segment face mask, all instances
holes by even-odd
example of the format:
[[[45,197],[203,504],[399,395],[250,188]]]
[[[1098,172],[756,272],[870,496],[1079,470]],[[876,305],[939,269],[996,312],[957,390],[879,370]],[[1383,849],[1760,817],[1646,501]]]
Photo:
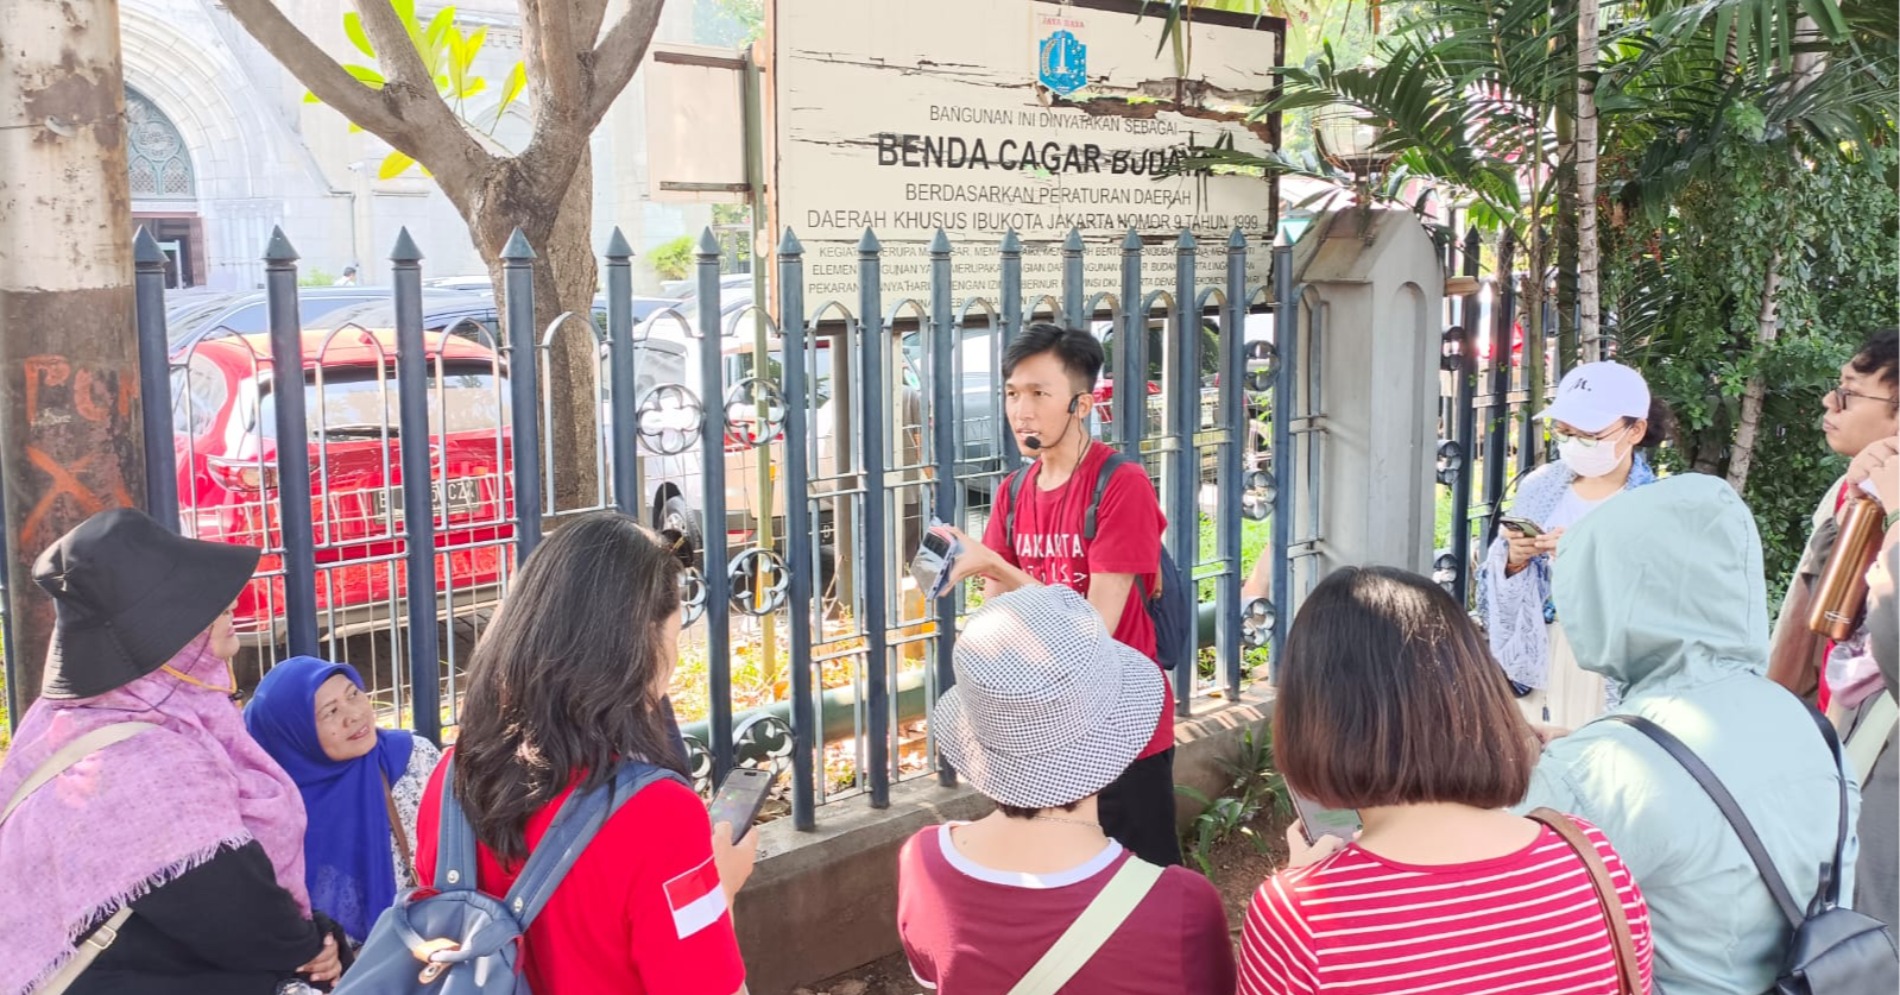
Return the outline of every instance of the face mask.
[[[1615,471],[1622,461],[1624,453],[1619,450],[1618,444],[1614,439],[1597,440],[1593,446],[1585,440],[1565,438],[1559,441],[1559,455],[1567,467],[1582,477],[1593,478],[1605,476]]]

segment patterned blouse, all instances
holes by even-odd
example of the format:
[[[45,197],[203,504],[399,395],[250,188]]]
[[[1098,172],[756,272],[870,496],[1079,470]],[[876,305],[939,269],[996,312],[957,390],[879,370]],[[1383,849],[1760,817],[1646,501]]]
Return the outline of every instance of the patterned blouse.
[[[405,773],[390,787],[397,813],[402,823],[401,830],[411,855],[417,852],[416,834],[417,818],[423,792],[441,757],[440,749],[426,738],[417,735]],[[395,877],[398,891],[415,887],[417,883],[410,868],[405,866],[401,848],[395,846],[392,838],[392,857],[396,871]]]

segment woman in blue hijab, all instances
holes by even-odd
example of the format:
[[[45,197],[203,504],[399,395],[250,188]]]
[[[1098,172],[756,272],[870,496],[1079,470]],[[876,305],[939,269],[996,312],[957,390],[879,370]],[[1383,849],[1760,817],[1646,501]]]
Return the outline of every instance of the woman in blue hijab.
[[[376,727],[374,707],[354,667],[311,657],[294,657],[272,668],[258,685],[244,715],[248,731],[297,783],[306,810],[305,871],[312,904],[338,922],[353,943],[361,944],[378,915],[392,904],[399,890],[415,886],[412,864],[416,815],[421,792],[440,757],[439,749],[423,737]]]

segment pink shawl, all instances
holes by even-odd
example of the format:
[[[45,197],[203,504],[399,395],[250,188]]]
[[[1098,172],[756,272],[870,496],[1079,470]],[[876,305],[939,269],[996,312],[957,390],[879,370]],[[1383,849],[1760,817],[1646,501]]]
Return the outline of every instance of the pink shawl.
[[[277,881],[308,912],[302,844],[306,818],[297,786],[247,733],[238,708],[226,697],[160,670],[90,700],[37,700],[20,723],[11,751],[0,764],[0,805],[61,746],[96,728],[130,720],[158,727],[91,755],[30,796],[0,828],[0,934],[8,951],[0,959],[0,994],[13,995],[42,982],[71,956],[77,938],[113,911],[211,859],[222,849],[257,841],[272,860]],[[226,663],[209,652],[203,636],[171,659],[169,666],[211,686],[223,686],[230,680]]]

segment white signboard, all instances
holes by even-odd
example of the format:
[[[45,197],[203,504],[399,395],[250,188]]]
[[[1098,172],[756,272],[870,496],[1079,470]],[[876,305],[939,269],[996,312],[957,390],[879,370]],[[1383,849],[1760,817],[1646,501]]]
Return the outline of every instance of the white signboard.
[[[806,247],[809,311],[832,299],[855,308],[857,245],[868,227],[883,244],[885,304],[929,293],[928,242],[941,227],[956,245],[955,298],[997,297],[1000,239],[1013,228],[1024,241],[1024,293],[1029,300],[1060,294],[1060,241],[1075,227],[1085,238],[1088,293],[1119,290],[1119,245],[1132,227],[1145,239],[1143,291],[1174,287],[1174,243],[1182,227],[1199,239],[1197,285],[1221,283],[1228,235],[1236,225],[1250,238],[1249,285],[1264,284],[1277,209],[1273,183],[1255,176],[1201,173],[1167,175],[1196,149],[1220,145],[1261,154],[1277,143],[1277,120],[1246,121],[1247,113],[1266,99],[1281,58],[1284,24],[1277,19],[1199,11],[1191,27],[1191,59],[1183,78],[1169,46],[1156,53],[1164,22],[1153,14],[1137,20],[1134,0],[779,0],[773,13],[770,120],[774,231],[792,228]]]

